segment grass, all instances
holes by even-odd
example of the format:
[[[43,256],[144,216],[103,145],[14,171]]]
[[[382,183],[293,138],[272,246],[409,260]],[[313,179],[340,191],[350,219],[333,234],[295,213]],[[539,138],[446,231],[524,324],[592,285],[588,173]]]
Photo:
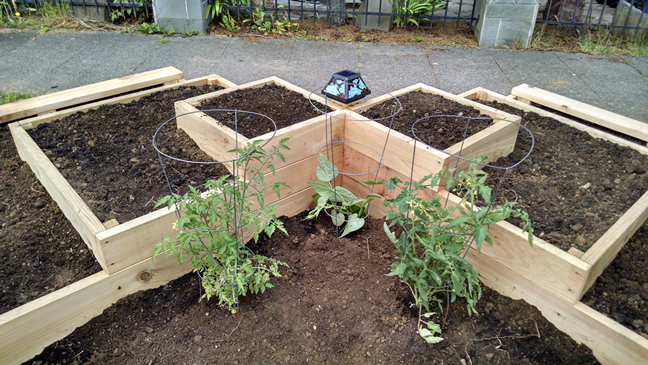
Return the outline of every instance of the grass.
[[[591,30],[586,30],[581,33],[580,38],[577,33],[566,30],[559,30],[552,26],[537,25],[529,48],[529,50],[573,52],[597,55],[624,55],[638,57],[648,57],[648,39],[642,39],[626,40],[613,35],[607,29]]]
[[[39,95],[39,93],[32,93],[10,92],[0,91],[0,105],[10,103],[21,100],[26,99],[28,99]]]

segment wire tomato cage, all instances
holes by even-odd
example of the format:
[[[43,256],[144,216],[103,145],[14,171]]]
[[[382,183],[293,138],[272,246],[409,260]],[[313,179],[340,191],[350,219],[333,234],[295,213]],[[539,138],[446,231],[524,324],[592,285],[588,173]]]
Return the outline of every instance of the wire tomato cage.
[[[174,156],[166,151],[166,146],[158,146],[158,139],[167,132],[163,131],[168,124],[175,122],[180,118],[188,115],[209,113],[213,115],[224,115],[220,123],[222,125],[231,125],[235,133],[234,145],[239,147],[239,128],[246,123],[254,123],[260,120],[272,130],[272,135],[258,147],[263,148],[269,144],[276,135],[276,123],[271,118],[259,113],[234,109],[206,109],[181,114],[167,120],[158,127],[153,136],[152,144],[157,154],[167,186],[171,195],[178,195],[187,179],[183,170],[177,171],[174,165],[181,164],[201,167],[202,172],[213,170],[217,166],[223,168],[230,166],[230,177],[225,179],[225,183],[232,184],[231,196],[222,196],[226,202],[231,204],[234,208],[233,222],[224,228],[204,229],[192,228],[197,234],[192,236],[198,238],[197,242],[193,243],[189,241],[190,249],[194,249],[194,244],[198,244],[214,264],[218,265],[219,261],[214,256],[213,248],[203,240],[203,234],[230,231],[234,237],[236,249],[236,260],[234,266],[234,277],[238,277],[239,266],[241,255],[240,248],[244,247],[254,258],[255,253],[245,245],[246,238],[242,230],[252,223],[242,221],[242,210],[243,204],[247,204],[246,193],[251,187],[258,193],[258,189],[250,185],[256,175],[261,173],[261,168],[257,169],[252,176],[246,176],[247,168],[253,150],[243,154],[239,154],[234,158],[217,161],[198,161]],[[209,280],[196,270],[197,274],[201,281],[206,282],[212,285],[233,287],[233,299],[238,310],[239,304],[239,292],[236,282],[216,282]],[[176,217],[179,221],[181,215],[177,200],[174,205]],[[170,174],[170,169],[180,176],[180,179],[171,179]],[[205,191],[201,194],[223,194],[218,191]],[[205,182],[194,187],[205,190]],[[247,121],[242,121],[241,116],[252,117]],[[244,166],[242,173],[237,166]],[[259,218],[260,211],[254,215]],[[206,175],[214,175],[213,171]],[[240,195],[235,192],[242,191]],[[250,275],[254,275],[255,269]]]

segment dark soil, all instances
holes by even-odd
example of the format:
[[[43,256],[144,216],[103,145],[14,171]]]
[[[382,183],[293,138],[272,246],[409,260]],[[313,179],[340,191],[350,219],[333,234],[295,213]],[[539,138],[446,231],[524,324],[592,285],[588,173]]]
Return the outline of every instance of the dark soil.
[[[215,109],[231,109],[259,113],[271,119],[276,125],[277,130],[321,115],[313,106],[308,99],[298,93],[277,85],[273,84],[257,88],[244,89],[225,94],[213,99],[207,100],[200,105],[200,110]],[[266,118],[250,114],[243,113],[239,115],[238,123],[235,124],[233,118],[223,119],[222,112],[208,112],[206,113],[234,130],[235,126],[240,134],[250,139],[274,131],[274,125]],[[320,110],[325,110],[324,106],[318,102],[312,101]]]
[[[27,164],[22,161],[18,155],[10,132],[6,125],[0,127],[0,313],[6,312],[28,302],[100,271],[101,268],[76,231],[40,183]]]
[[[518,115],[523,115],[523,123],[536,135],[536,147],[528,162],[508,173],[503,196],[512,201],[517,192],[517,202],[530,213],[537,234],[546,233],[544,238],[564,249],[574,246],[585,252],[648,188],[648,176],[645,172],[648,157],[628,147],[624,147],[599,139],[595,139],[584,133],[549,118],[544,118],[532,113],[526,113],[504,104],[492,103],[493,107]],[[645,276],[648,271],[648,223],[641,226],[581,301],[623,325],[648,338],[648,283]],[[528,148],[528,138],[519,138],[518,147]],[[589,189],[580,189],[585,181],[592,183]],[[578,236],[586,238],[587,242],[580,246]],[[496,163],[514,162],[515,158]],[[528,202],[535,193],[534,202]],[[575,223],[582,226],[575,230]],[[522,151],[517,151],[519,157]]]
[[[385,363],[458,364],[469,357],[473,364],[597,364],[588,348],[580,346],[545,320],[535,308],[522,301],[514,301],[485,288],[483,297],[477,308],[480,314],[467,317],[464,303],[452,304],[444,332],[445,342],[429,346],[416,333],[416,319],[412,314],[407,289],[394,278],[385,276],[393,259],[393,247],[382,232],[382,222],[374,220],[351,238],[335,240],[335,230],[323,214],[318,221],[302,221],[303,215],[285,221],[290,237],[277,234],[271,239],[263,239],[253,249],[288,262],[292,268],[284,270],[284,277],[274,280],[276,286],[262,295],[243,298],[239,314],[234,315],[211,302],[199,301],[200,285],[195,274],[188,274],[160,288],[138,293],[125,298],[64,339],[50,346],[35,359],[39,363],[91,363],[112,364],[167,363],[229,363],[236,364],[281,363],[289,364],[324,363],[364,364]]]
[[[407,136],[414,138],[412,131],[412,124],[422,118],[432,116],[458,116],[475,118],[479,117],[487,119],[475,119],[451,117],[436,117],[423,120],[416,124],[414,131],[418,140],[438,149],[444,150],[468,137],[481,131],[492,125],[492,118],[481,114],[478,110],[450,100],[438,95],[418,91],[409,93],[398,98],[401,103],[403,110],[393,118],[391,128]],[[392,118],[386,118],[394,114],[398,107],[395,101],[390,100],[377,105],[362,113],[366,117],[373,119],[385,118],[377,122],[389,127],[392,122]]]
[[[151,212],[158,199],[170,193],[157,154],[152,145],[153,134],[162,123],[175,116],[174,102],[216,90],[214,86],[183,88],[156,93],[127,104],[107,105],[85,113],[78,113],[55,122],[42,124],[28,132],[90,208],[102,222],[114,219],[122,223]],[[172,121],[166,125],[158,136],[157,143],[162,151],[172,156],[194,161],[213,161],[200,150],[190,137],[176,127],[176,122]],[[196,186],[228,172],[223,167],[180,163],[164,159],[173,189],[188,185]]]
[[[536,235],[565,250],[574,247],[586,252],[648,189],[648,176],[645,169],[648,164],[648,157],[633,149],[600,139],[593,138],[588,134],[547,117],[541,117],[534,113],[525,113],[505,105],[498,103],[492,106],[513,114],[523,115],[522,123],[535,135],[535,146],[531,155],[523,164],[508,172],[498,196],[498,203],[506,200],[518,202],[517,207],[528,211]],[[498,166],[510,166],[521,160],[528,152],[531,146],[531,140],[527,132],[521,128],[514,152],[507,157],[494,162]],[[485,169],[491,176],[490,184],[495,187],[501,176],[501,170]]]

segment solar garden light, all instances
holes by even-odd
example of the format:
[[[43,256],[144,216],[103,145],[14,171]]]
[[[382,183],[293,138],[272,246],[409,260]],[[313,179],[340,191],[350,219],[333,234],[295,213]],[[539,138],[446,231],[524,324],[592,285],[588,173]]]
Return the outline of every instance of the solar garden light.
[[[371,92],[362,79],[359,73],[347,70],[343,70],[334,74],[325,87],[320,91],[325,95],[333,99],[341,102],[347,104],[365,97],[371,93]]]

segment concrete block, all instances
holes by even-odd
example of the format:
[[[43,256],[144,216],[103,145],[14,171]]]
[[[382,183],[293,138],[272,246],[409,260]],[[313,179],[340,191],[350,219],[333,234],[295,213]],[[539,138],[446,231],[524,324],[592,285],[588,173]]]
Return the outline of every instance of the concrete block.
[[[207,0],[156,0],[153,4],[156,24],[161,27],[168,30],[172,27],[178,32],[195,32],[204,33],[212,19],[211,17],[206,17],[208,4]]]
[[[505,46],[520,42],[523,47],[528,47],[531,40],[539,6],[536,0],[478,0],[474,11],[479,20],[471,25],[481,47],[492,47]]]
[[[103,6],[97,6],[91,5],[88,1],[88,3],[85,7],[85,9],[83,5],[72,5],[71,8],[72,13],[74,16],[83,20],[89,20],[107,22],[110,20],[110,13],[107,7]]]
[[[618,36],[622,36],[625,38],[631,39],[635,37],[635,35],[640,39],[648,39],[648,27],[648,14],[644,13],[638,9],[630,5],[630,3],[624,0],[622,0],[618,3],[617,10],[617,14],[613,21],[613,26],[621,26],[645,28],[638,31],[635,29],[625,29],[625,33],[623,28],[613,28],[613,33]]]
[[[356,15],[355,24],[359,27],[361,31],[366,31],[374,29],[385,31],[391,30],[392,26],[391,16],[367,15],[368,16],[360,15]],[[391,14],[393,9],[392,5],[390,4],[389,0],[362,0],[362,1],[358,10],[359,13],[368,12],[382,13]]]
[[[500,4],[500,2],[486,6],[485,18],[497,18],[514,20],[515,19],[530,20],[535,18],[538,5],[536,4]]]

